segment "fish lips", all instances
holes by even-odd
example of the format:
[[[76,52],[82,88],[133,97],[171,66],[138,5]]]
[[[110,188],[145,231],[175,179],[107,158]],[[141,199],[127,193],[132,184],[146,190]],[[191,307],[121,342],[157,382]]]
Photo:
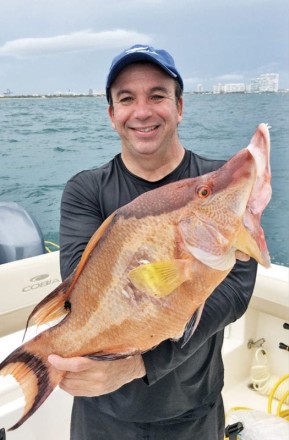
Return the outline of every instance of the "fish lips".
[[[247,208],[244,215],[243,220],[244,225],[246,229],[256,244],[257,248],[258,248],[259,252],[254,251],[254,255],[250,255],[259,263],[268,269],[270,267],[271,263],[270,257],[265,237],[264,231],[260,223],[260,218],[257,216],[252,214],[252,212]]]

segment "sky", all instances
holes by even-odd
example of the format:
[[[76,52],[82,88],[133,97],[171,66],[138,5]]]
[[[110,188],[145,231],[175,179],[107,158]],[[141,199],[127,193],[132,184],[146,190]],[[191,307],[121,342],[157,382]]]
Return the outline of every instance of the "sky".
[[[149,44],[156,48],[164,48],[171,53],[184,80],[185,91],[194,91],[201,82],[204,90],[212,90],[213,85],[219,83],[246,83],[264,73],[280,73],[279,88],[289,88],[288,62],[289,52],[289,0],[0,0],[0,95],[9,88],[14,94],[43,94],[63,92],[87,93],[90,88],[95,92],[104,91],[107,73],[113,57],[123,50],[136,43]]]

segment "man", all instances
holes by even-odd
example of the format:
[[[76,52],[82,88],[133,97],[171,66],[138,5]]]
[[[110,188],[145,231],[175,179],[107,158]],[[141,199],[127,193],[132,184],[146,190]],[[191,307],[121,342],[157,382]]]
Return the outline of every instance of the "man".
[[[68,372],[60,386],[75,397],[72,415],[71,440],[117,440],[121,439],[192,440],[222,440],[224,435],[224,413],[221,395],[223,383],[223,368],[221,353],[224,327],[241,316],[245,312],[252,293],[256,275],[256,263],[251,260],[237,262],[232,271],[207,301],[199,324],[191,340],[181,349],[181,342],[165,341],[153,350],[146,353],[115,361],[96,361],[84,358],[64,359],[54,355],[49,358],[54,367]],[[183,81],[171,56],[165,51],[146,46],[136,45],[114,58],[108,75],[106,89],[111,123],[121,139],[121,153],[105,165],[97,169],[82,172],[72,178],[67,184],[62,198],[61,217],[61,270],[63,278],[67,277],[76,266],[89,239],[102,222],[117,208],[127,203],[142,193],[170,182],[206,173],[220,167],[224,162],[205,159],[185,149],[180,142],[177,129],[182,119],[183,105]]]

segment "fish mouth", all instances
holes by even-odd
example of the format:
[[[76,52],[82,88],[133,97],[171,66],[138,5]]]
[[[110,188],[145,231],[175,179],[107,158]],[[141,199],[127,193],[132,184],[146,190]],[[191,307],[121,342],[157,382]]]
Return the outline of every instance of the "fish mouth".
[[[259,263],[265,267],[269,268],[271,264],[270,257],[266,242],[265,237],[264,231],[260,223],[258,218],[252,214],[249,209],[246,209],[243,220],[244,228],[246,230],[248,237],[240,240],[238,245],[238,249],[246,253],[255,259]]]
[[[270,258],[265,239],[264,232],[260,224],[261,214],[270,201],[272,194],[271,180],[270,155],[270,141],[269,124],[260,124],[249,145],[248,149],[254,157],[257,167],[257,178],[254,185],[247,205],[247,209],[244,218],[244,223],[251,233],[257,243],[260,250],[263,261],[263,265],[266,267],[270,267]]]
[[[238,231],[233,242],[229,245],[227,238],[216,229],[210,228],[210,233],[216,236],[217,240],[221,247],[227,248],[226,252],[215,253],[201,246],[193,246],[186,242],[186,248],[196,259],[213,269],[223,271],[230,270],[234,265],[236,261],[236,257],[235,252],[238,250],[255,259],[258,263],[267,268],[269,268],[271,264],[264,233],[258,219],[248,210],[246,210]]]
[[[244,227],[248,233],[248,238],[244,232],[242,237],[239,241],[239,250],[249,254],[259,263],[266,267],[270,267],[270,258],[263,229],[260,222],[263,211],[269,202],[272,194],[271,181],[271,173],[269,157],[270,155],[270,137],[268,124],[262,124],[259,125],[248,146],[247,149],[254,158],[256,170],[256,177],[248,200],[243,218],[243,223]]]

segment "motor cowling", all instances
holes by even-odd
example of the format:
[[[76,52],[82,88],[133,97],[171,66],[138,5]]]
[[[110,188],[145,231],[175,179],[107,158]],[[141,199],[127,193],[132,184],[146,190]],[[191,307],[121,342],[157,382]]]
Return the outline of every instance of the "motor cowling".
[[[45,248],[43,234],[36,220],[20,205],[14,202],[0,202],[0,264],[31,257],[45,253]]]

